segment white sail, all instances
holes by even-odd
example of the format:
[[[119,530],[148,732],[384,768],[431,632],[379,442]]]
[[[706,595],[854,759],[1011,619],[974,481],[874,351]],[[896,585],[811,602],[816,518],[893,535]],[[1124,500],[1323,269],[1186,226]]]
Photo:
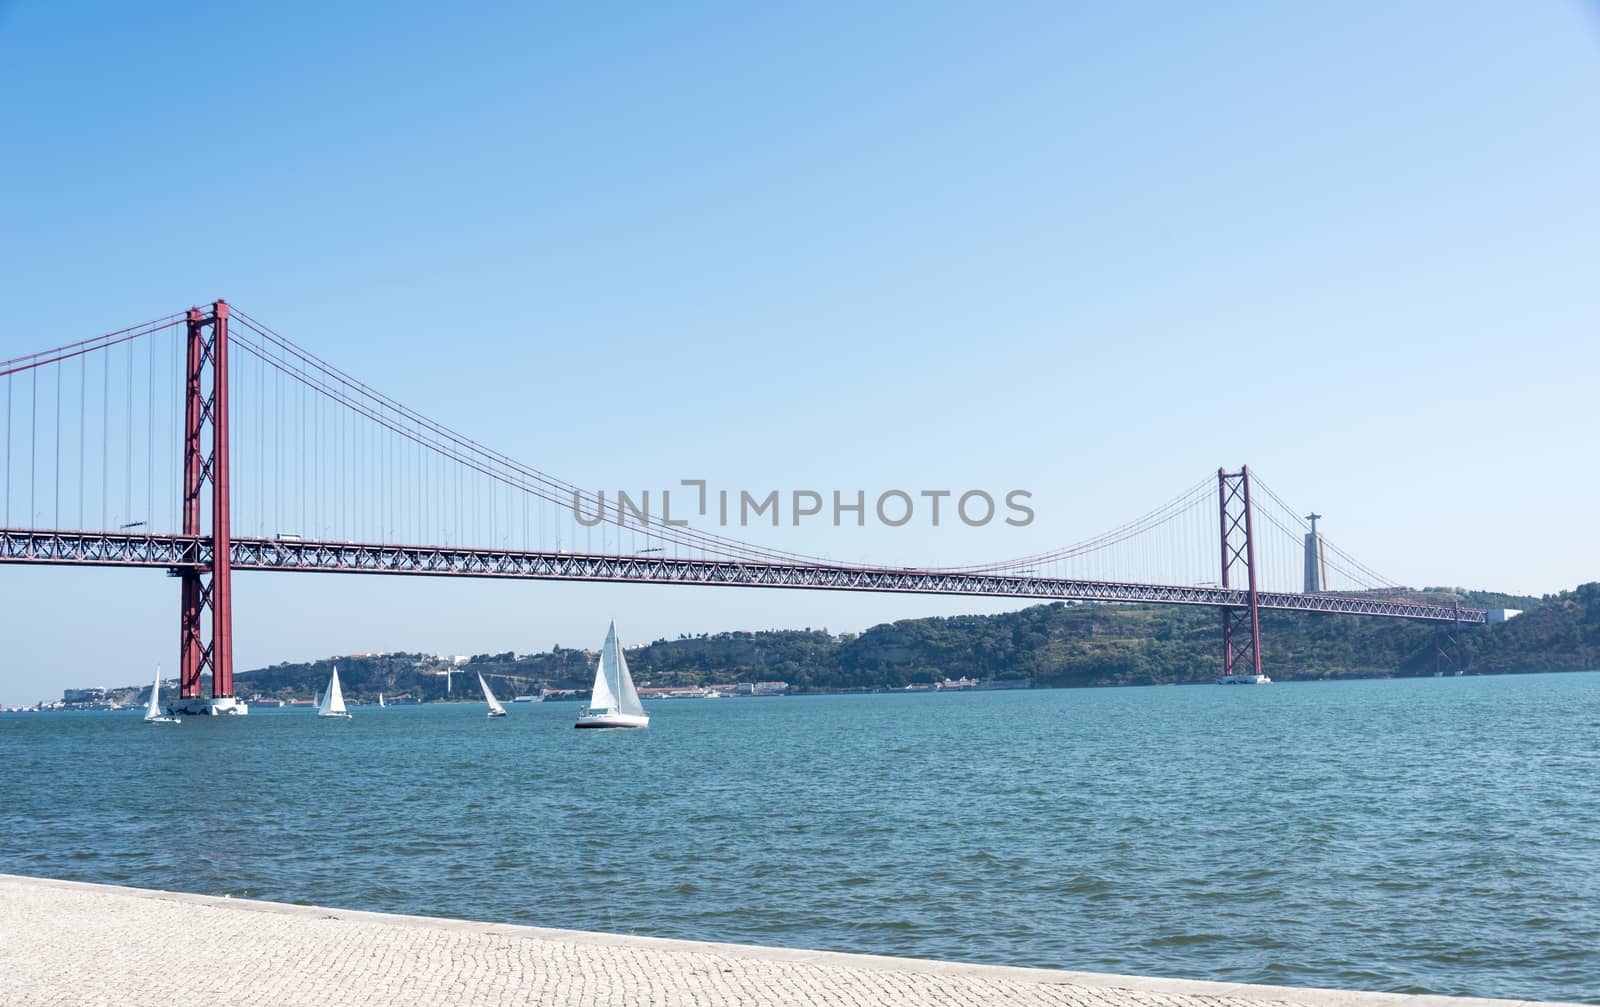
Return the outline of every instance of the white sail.
[[[318,710],[319,716],[338,716],[346,713],[346,708],[342,696],[336,664],[333,669],[327,691],[321,699]]]
[[[378,705],[381,709],[386,706],[384,694],[380,692],[378,699]]]
[[[612,684],[617,680],[616,667],[616,657],[619,653],[616,643],[614,621],[610,626],[597,669],[589,707],[591,711],[616,710],[618,702],[617,693]]]
[[[496,713],[503,714],[506,712],[501,703],[495,698],[482,674],[478,674],[479,683],[490,710]]]
[[[146,713],[144,718],[147,722],[162,716],[159,701],[160,665],[157,665],[154,681]]]
[[[610,640],[615,649],[615,666],[617,675],[619,703],[618,712],[630,715],[643,715],[644,711],[630,674],[621,646],[615,642],[614,625]]]

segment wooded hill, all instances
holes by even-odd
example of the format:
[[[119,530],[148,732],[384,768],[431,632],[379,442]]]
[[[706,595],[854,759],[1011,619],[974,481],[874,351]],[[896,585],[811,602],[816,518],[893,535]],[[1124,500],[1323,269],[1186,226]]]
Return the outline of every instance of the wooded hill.
[[[783,680],[799,691],[885,689],[949,678],[1029,678],[1036,687],[1127,685],[1207,681],[1219,674],[1219,613],[1209,608],[1055,603],[994,615],[905,620],[842,636],[812,629],[722,633],[661,640],[626,651],[638,684],[677,685]],[[1276,680],[1431,675],[1435,669],[1439,629],[1431,624],[1394,619],[1284,612],[1262,612],[1264,670]],[[1463,649],[1468,674],[1600,669],[1600,582],[1542,598],[1428,589],[1417,597],[1478,607],[1524,609],[1526,613],[1504,624],[1464,628]],[[279,665],[235,675],[238,694],[308,698],[325,684],[333,661],[337,660],[345,695],[361,701],[407,693],[429,702],[445,697],[444,664],[430,656],[397,653]],[[542,688],[586,689],[592,681],[596,653],[560,648],[538,654],[477,654],[453,677],[458,696],[476,697],[475,672],[483,672],[503,697]]]

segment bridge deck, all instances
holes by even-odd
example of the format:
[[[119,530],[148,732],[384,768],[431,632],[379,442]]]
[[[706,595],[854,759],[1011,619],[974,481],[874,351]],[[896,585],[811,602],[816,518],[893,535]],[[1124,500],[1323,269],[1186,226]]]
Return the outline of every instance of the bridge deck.
[[[1247,605],[1246,591],[1209,586],[1143,584],[1002,574],[980,574],[933,570],[793,564],[716,559],[521,551],[474,548],[244,538],[231,540],[230,555],[233,570],[360,573],[730,586],[1186,605],[1235,608]],[[208,538],[176,535],[144,535],[0,528],[0,562],[196,569],[210,565],[211,547]],[[1259,592],[1260,608],[1470,623],[1486,622],[1486,611],[1360,595]]]
[[[233,1004],[278,1007],[311,1004],[572,1004],[726,1005],[739,1004],[1005,1004],[1083,1007],[1254,1007],[1267,1004],[1329,1007],[1528,1007],[1533,1002],[1354,992],[1131,977],[657,939],[358,912],[0,875],[0,1003],[59,1007],[116,1003],[131,1007]]]

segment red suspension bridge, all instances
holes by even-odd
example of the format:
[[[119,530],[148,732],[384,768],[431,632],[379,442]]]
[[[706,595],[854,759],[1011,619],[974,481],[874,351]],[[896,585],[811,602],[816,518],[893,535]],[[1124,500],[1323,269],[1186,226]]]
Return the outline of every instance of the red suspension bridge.
[[[1261,674],[1261,609],[1350,614],[1433,621],[1458,639],[1461,625],[1486,621],[1484,610],[1427,603],[1329,542],[1246,467],[1209,476],[1157,508],[1116,529],[1064,548],[987,564],[933,568],[839,564],[657,519],[496,452],[378,392],[223,301],[0,364],[5,386],[5,474],[0,563],[162,568],[180,581],[180,706],[192,712],[233,712],[231,575],[235,569],[713,585],[1213,606],[1221,611],[1223,673]],[[200,695],[205,672],[211,674],[212,696]]]

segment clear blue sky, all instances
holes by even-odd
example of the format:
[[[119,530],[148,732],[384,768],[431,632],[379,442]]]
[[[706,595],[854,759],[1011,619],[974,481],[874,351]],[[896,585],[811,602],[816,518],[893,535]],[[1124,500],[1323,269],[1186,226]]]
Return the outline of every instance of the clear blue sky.
[[[1077,540],[1150,508],[1220,466],[1249,462],[1295,502],[1327,514],[1330,536],[1398,581],[1546,592],[1600,577],[1594,450],[1600,245],[1600,16],[1578,2],[1009,4],[448,6],[396,2],[254,6],[152,3],[0,3],[0,357],[11,357],[223,296],[369,382],[508,453],[589,487],[658,486],[699,475],[729,486],[1027,486],[1040,516],[1029,530],[813,532],[782,543],[835,556],[933,564],[1016,554]],[[784,593],[241,575],[236,583],[238,667],[358,650],[474,651],[598,645],[611,616],[631,643],[686,631],[825,625],[836,632],[912,615],[988,610],[982,603]],[[159,573],[0,569],[0,702],[34,701],[67,685],[143,681],[150,662],[175,663],[177,586]]]

